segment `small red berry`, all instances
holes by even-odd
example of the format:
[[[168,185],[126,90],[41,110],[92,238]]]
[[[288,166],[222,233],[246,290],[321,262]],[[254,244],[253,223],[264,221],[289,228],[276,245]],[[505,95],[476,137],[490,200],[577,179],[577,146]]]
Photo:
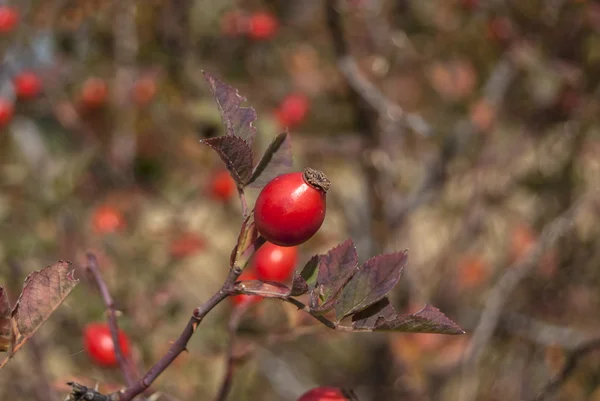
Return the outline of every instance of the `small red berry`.
[[[104,105],[106,101],[108,93],[108,88],[104,80],[97,78],[88,78],[84,83],[81,90],[81,99],[85,107],[96,108],[100,107]]]
[[[280,175],[268,183],[262,190],[257,198],[254,210],[255,224],[260,234],[269,242],[282,246],[293,246],[298,245],[306,241],[316,233],[324,221],[326,210],[326,193],[330,186],[330,182],[322,172],[308,168],[301,172],[297,172]]]
[[[216,173],[211,179],[209,188],[209,192],[212,198],[218,200],[224,201],[228,201],[235,194],[236,190],[236,184],[230,174],[227,170],[221,170]]]
[[[297,401],[350,401],[343,393],[341,389],[333,387],[318,387],[313,389],[312,389],[302,395]]]
[[[105,205],[97,208],[92,217],[92,224],[95,231],[100,234],[105,234],[114,232],[124,228],[125,224],[124,218],[120,211],[111,206]]]
[[[273,15],[267,12],[256,12],[250,16],[249,25],[249,35],[252,39],[257,40],[267,40],[272,38],[276,33],[278,29],[279,25],[277,18]]]
[[[5,126],[11,121],[14,114],[14,108],[13,103],[5,99],[0,99],[0,127],[4,127]]]
[[[5,34],[13,31],[19,21],[19,13],[17,9],[13,7],[8,6],[0,6],[0,33]]]
[[[240,294],[230,297],[233,304],[236,306],[243,304],[250,304],[248,303],[254,304],[260,302],[262,299],[262,297],[255,295]],[[255,273],[249,270],[245,270],[239,277],[238,281],[248,281],[257,280],[258,278]]]
[[[276,112],[276,117],[281,127],[294,127],[300,125],[305,120],[310,108],[310,100],[304,94],[291,94],[286,97],[279,106]]]
[[[117,362],[114,343],[108,325],[104,323],[91,323],[86,326],[84,330],[84,348],[92,360],[99,365],[107,367],[113,367],[117,365]],[[129,339],[120,329],[119,334],[119,342],[124,357],[129,357],[130,353]]]
[[[171,243],[170,250],[172,257],[179,259],[187,257],[192,255],[203,249],[205,245],[204,239],[194,233],[188,232],[182,234]]]
[[[261,280],[270,281],[284,281],[290,278],[294,270],[297,260],[298,252],[296,247],[283,247],[267,242],[258,249],[253,258],[252,266]]]
[[[41,91],[42,87],[42,83],[38,75],[32,72],[23,72],[14,77],[13,83],[17,97],[24,99],[31,99],[37,96]]]

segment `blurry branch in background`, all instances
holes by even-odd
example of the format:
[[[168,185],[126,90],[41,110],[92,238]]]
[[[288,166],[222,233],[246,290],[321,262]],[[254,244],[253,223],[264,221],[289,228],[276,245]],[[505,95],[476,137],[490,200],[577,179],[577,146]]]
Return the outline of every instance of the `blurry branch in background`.
[[[446,168],[476,132],[476,128],[467,117],[458,121],[451,132],[445,135],[438,156],[429,164],[424,178],[417,188],[402,201],[397,196],[390,208],[388,219],[393,229],[401,226],[408,215],[418,207],[431,201],[436,193],[443,185],[446,179]],[[496,110],[500,107],[508,88],[516,76],[517,70],[508,57],[504,56],[499,61],[491,72],[482,90],[484,101]]]
[[[134,372],[132,362],[128,361],[123,353],[119,339],[119,328],[117,320],[115,306],[107,286],[100,274],[97,258],[92,254],[88,252],[87,257],[88,262],[87,269],[92,275],[98,287],[106,307],[107,317],[108,324],[115,349],[115,355],[126,382],[127,386],[132,386],[136,381],[138,376],[136,372]]]
[[[138,50],[138,42],[136,20],[136,2],[132,0],[121,0],[113,3],[115,8],[114,37],[116,73],[115,78],[115,98],[116,112],[111,154],[120,171],[128,177],[133,178],[133,163],[136,155],[135,106],[131,100],[130,96],[136,73],[135,68]]]
[[[499,323],[503,308],[513,291],[522,280],[533,271],[545,251],[552,247],[560,238],[568,233],[574,227],[574,215],[591,197],[597,195],[598,191],[594,190],[583,195],[578,199],[563,213],[545,226],[536,244],[526,253],[522,259],[507,267],[504,274],[490,290],[478,323],[474,331],[469,347],[463,360],[462,379],[459,401],[470,401],[475,399],[478,386],[477,369],[486,348],[490,341],[495,330]]]
[[[233,373],[237,359],[234,353],[234,347],[236,339],[236,333],[240,323],[241,319],[250,305],[249,303],[243,303],[234,308],[230,317],[228,324],[228,341],[226,357],[226,369],[225,374],[217,395],[214,401],[225,401],[227,398],[231,389],[233,377]]]
[[[542,401],[553,394],[555,392],[566,382],[576,369],[579,361],[591,352],[600,349],[600,338],[596,338],[584,344],[572,351],[566,360],[562,369],[555,377],[546,384],[538,395],[531,401]]]

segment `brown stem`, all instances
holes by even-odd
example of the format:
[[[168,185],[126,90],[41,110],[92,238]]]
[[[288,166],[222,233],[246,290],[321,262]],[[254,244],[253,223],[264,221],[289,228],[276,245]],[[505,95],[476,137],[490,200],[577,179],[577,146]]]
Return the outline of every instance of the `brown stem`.
[[[87,269],[92,274],[102,296],[107,312],[107,318],[108,324],[115,349],[116,358],[128,386],[132,386],[136,381],[138,376],[134,369],[132,364],[128,361],[123,352],[119,338],[119,330],[114,303],[107,286],[100,273],[97,259],[93,253],[87,253],[87,258],[88,262]]]

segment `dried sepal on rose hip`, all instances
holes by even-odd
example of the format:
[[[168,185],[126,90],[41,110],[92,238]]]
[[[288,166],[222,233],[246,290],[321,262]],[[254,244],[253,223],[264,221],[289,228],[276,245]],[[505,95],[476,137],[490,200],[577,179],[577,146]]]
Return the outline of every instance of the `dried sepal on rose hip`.
[[[296,172],[280,175],[268,183],[261,191],[256,201],[254,211],[255,224],[259,232],[267,241],[280,246],[294,246],[302,244],[312,237],[320,228],[324,220],[326,212],[326,194],[331,184],[324,173],[307,167],[303,172]]]

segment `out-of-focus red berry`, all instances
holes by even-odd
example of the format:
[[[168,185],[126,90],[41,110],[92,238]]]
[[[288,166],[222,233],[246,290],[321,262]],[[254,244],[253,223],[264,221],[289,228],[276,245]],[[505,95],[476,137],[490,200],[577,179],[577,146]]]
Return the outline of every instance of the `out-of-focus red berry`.
[[[235,182],[227,170],[220,170],[212,177],[210,181],[209,192],[210,196],[214,199],[225,201],[229,200],[235,194],[236,190],[236,186]]]
[[[262,299],[262,297],[255,295],[240,294],[230,297],[232,303],[236,306],[244,304],[254,304],[260,302]],[[238,281],[250,281],[258,279],[257,275],[251,270],[245,270],[239,277]]]
[[[99,78],[88,78],[84,83],[81,90],[81,100],[83,103],[83,105],[89,108],[96,108],[100,107],[104,105],[107,99],[108,93],[108,89],[107,85],[105,81]]]
[[[302,395],[297,401],[348,401],[348,399],[343,393],[341,389],[333,387],[318,387],[313,389],[312,389]]]
[[[248,33],[251,38],[255,40],[267,40],[272,39],[275,35],[278,29],[279,25],[277,18],[273,15],[267,12],[256,12],[250,16],[249,25],[249,29]]]
[[[191,232],[187,232],[180,235],[180,236],[173,240],[170,247],[170,252],[173,257],[177,259],[184,258],[192,255],[203,249],[205,245],[203,238],[196,234]]]
[[[42,87],[42,83],[38,75],[32,72],[26,71],[28,72],[23,72],[14,77],[13,83],[17,97],[24,99],[31,99],[37,96],[41,91]]]
[[[232,10],[223,14],[220,21],[221,29],[222,34],[228,37],[238,37],[244,35],[249,32],[250,21],[249,17],[243,12],[239,10]]]
[[[7,125],[11,121],[14,114],[14,107],[13,103],[5,99],[0,98],[0,127],[3,127]]]
[[[84,328],[84,347],[89,356],[96,364],[107,367],[113,367],[117,365],[117,360],[115,350],[115,346],[108,325],[104,323],[91,323]],[[123,332],[119,330],[119,344],[124,357],[128,357],[130,353],[130,347],[128,338]]]
[[[19,21],[19,13],[17,9],[13,7],[2,5],[0,8],[0,33],[4,34],[12,32],[15,28]]]
[[[276,112],[277,119],[281,127],[293,128],[301,124],[307,117],[310,107],[310,101],[307,96],[300,94],[290,94],[280,104]]]
[[[95,231],[100,234],[105,234],[114,232],[123,229],[125,226],[125,221],[122,213],[113,206],[104,205],[98,207],[94,212],[92,218],[92,224]]]
[[[251,264],[260,279],[267,281],[284,281],[290,278],[294,270],[297,260],[298,252],[297,247],[283,247],[267,242],[256,251]]]

